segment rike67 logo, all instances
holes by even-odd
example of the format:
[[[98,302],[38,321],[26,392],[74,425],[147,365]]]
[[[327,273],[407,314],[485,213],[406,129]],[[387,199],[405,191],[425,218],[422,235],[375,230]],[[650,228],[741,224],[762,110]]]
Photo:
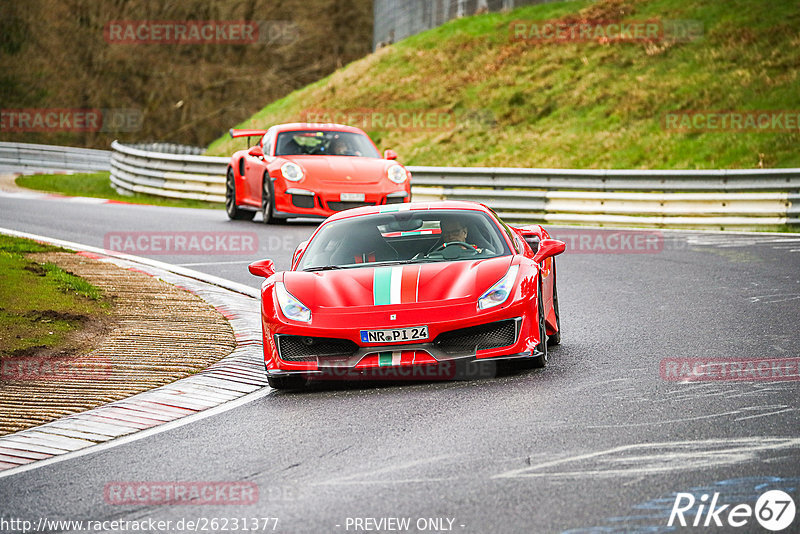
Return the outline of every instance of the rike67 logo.
[[[719,504],[720,494],[716,492],[712,495],[704,494],[698,499],[692,493],[677,493],[672,509],[667,526],[718,527],[739,528],[752,523],[753,517],[764,528],[770,531],[781,531],[789,527],[794,522],[796,510],[793,498],[785,492],[778,490],[770,490],[760,495],[753,508],[748,504]]]

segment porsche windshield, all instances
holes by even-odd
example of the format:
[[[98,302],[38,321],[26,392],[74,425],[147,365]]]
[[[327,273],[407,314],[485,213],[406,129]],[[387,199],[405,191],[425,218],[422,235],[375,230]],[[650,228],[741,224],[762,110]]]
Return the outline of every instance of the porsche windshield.
[[[276,156],[306,155],[353,156],[380,158],[380,154],[366,135],[348,132],[321,130],[303,130],[278,133],[277,139]]]
[[[377,214],[338,220],[324,225],[309,244],[297,269],[302,270],[322,270],[359,267],[377,263],[419,263],[489,258],[512,254],[497,224],[485,213],[472,210],[407,210],[393,213]]]

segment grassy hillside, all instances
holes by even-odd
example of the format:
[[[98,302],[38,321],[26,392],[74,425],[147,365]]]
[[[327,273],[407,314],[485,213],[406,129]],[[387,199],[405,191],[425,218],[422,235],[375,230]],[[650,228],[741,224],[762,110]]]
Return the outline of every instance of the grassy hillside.
[[[662,123],[666,112],[704,110],[800,110],[800,4],[794,0],[605,0],[560,2],[522,8],[509,13],[479,15],[457,20],[397,43],[350,64],[322,80],[266,106],[239,127],[265,127],[272,124],[303,119],[309,110],[375,110],[388,115],[403,110],[429,111],[454,117],[454,127],[401,130],[372,125],[367,128],[380,147],[397,149],[404,163],[421,165],[494,166],[573,168],[717,168],[800,167],[799,133],[691,132],[667,131]],[[702,23],[703,37],[688,42],[672,41],[613,43],[584,42],[539,44],[510,39],[509,24],[516,20],[611,20],[621,18],[628,21],[678,19]],[[243,141],[220,138],[209,147],[209,154],[226,155],[243,146]]]

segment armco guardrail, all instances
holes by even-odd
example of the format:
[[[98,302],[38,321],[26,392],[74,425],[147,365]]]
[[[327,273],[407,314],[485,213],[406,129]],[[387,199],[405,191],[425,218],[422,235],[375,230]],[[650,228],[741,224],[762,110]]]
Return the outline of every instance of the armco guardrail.
[[[120,144],[116,140],[112,144],[111,171],[111,183],[119,192],[138,192],[167,197],[192,199],[216,202],[224,202],[225,188],[225,175],[229,158],[157,152]]]
[[[80,171],[87,172],[106,171],[110,169],[111,151],[102,150],[46,145],[4,142],[0,142],[0,172],[25,173],[30,173],[54,171]]]
[[[415,200],[452,199],[479,200],[492,207],[506,219],[522,221],[533,220],[556,224],[597,224],[626,226],[742,228],[800,224],[800,169],[708,170],[682,171],[650,170],[579,170],[545,169],[409,167],[414,176],[412,193]]]
[[[528,221],[555,224],[599,224],[616,226],[751,228],[800,223],[800,169],[676,171],[584,170],[493,168],[458,168],[409,166],[413,176],[412,196],[415,201],[453,199],[480,201],[495,209],[503,218],[519,222]],[[111,180],[118,189],[166,196],[223,202],[225,175],[229,158],[170,154],[148,151],[113,142]]]

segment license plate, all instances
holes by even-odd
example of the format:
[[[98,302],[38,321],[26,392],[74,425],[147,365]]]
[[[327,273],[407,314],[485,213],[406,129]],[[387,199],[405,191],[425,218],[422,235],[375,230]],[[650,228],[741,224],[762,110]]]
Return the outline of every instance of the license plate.
[[[365,201],[365,193],[340,193],[340,201]]]
[[[428,339],[428,326],[415,327],[380,330],[360,330],[361,341],[365,343],[388,343],[421,340]]]

